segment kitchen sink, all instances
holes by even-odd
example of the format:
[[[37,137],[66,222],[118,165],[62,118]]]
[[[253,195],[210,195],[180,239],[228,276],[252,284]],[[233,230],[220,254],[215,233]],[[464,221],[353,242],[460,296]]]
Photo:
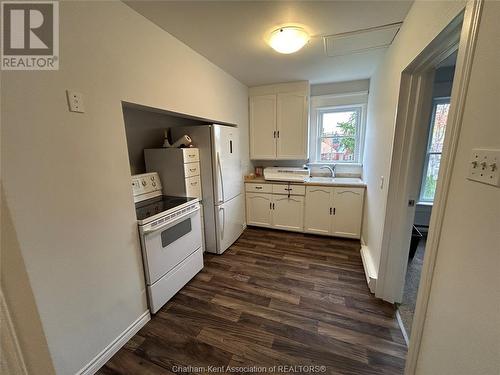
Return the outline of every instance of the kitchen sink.
[[[335,179],[331,177],[310,177],[307,181],[307,182],[314,183],[324,183],[329,184],[329,183],[333,184]]]

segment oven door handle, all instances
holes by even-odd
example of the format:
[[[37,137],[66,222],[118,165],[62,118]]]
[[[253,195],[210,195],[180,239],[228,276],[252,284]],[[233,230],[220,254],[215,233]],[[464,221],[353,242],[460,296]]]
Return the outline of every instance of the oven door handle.
[[[144,230],[141,229],[143,235],[147,235],[152,233],[166,229],[175,225],[189,217],[190,217],[194,216],[198,211],[199,213],[199,207],[197,207],[197,208],[186,213],[180,216],[175,218],[173,221],[169,221],[159,226],[153,228],[149,228]]]

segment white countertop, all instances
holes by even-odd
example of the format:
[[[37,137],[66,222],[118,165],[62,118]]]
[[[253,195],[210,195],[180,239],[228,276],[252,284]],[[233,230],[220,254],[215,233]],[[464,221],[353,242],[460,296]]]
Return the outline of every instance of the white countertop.
[[[366,187],[366,183],[360,178],[344,177],[309,177],[304,183],[296,182],[292,182],[290,183],[296,185],[321,186],[339,186],[362,187]],[[251,183],[282,184],[286,184],[286,181],[274,181],[266,180],[262,178],[256,178],[254,179],[249,179],[245,180],[245,183]]]

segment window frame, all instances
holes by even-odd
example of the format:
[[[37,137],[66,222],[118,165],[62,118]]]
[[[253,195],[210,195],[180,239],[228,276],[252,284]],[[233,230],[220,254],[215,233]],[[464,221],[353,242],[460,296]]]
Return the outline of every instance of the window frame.
[[[362,121],[362,114],[363,108],[359,105],[349,105],[347,106],[340,106],[322,107],[317,109],[317,115],[316,148],[315,159],[316,163],[333,164],[339,163],[344,164],[356,164],[360,162],[359,157],[361,123]],[[346,160],[321,160],[321,147],[322,139],[327,138],[335,138],[332,136],[322,136],[323,120],[323,115],[330,113],[341,113],[343,112],[357,112],[356,130],[354,136],[338,136],[339,138],[347,137],[351,138],[354,137],[355,139],[354,159],[350,161]]]
[[[361,169],[363,161],[364,152],[367,121],[367,109],[369,98],[369,90],[361,91],[348,91],[340,93],[330,93],[310,96],[310,104],[308,143],[308,159],[307,163],[310,167],[331,166],[339,166],[346,173],[354,173],[358,174],[362,173]],[[323,161],[317,160],[317,138],[318,128],[317,124],[318,118],[318,111],[325,108],[339,108],[346,107],[348,108],[361,106],[361,122],[359,130],[359,145],[357,162],[346,162],[340,163],[337,161]]]
[[[427,142],[426,147],[423,167],[420,187],[419,196],[419,203],[428,204],[432,204],[434,201],[434,197],[432,200],[424,198],[425,185],[427,172],[428,170],[430,155],[442,155],[442,151],[440,152],[430,151],[432,143],[432,137],[434,129],[437,106],[440,104],[450,104],[451,97],[446,96],[444,97],[439,97],[433,98],[432,103],[432,109],[427,137]],[[446,133],[446,126],[445,128],[445,135]]]

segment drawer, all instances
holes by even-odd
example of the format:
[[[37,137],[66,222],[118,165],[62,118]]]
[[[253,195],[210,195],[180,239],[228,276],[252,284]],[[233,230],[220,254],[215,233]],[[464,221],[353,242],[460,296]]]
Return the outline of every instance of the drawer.
[[[273,184],[272,187],[272,193],[275,194],[305,195],[305,186],[297,185],[274,184]]]
[[[198,162],[199,160],[199,150],[196,148],[184,148],[183,150],[182,148],[183,154],[183,159],[184,163]]]
[[[199,198],[201,201],[202,197],[201,182],[200,176],[194,176],[185,179],[186,192],[186,196],[189,197]]]
[[[184,174],[185,178],[196,176],[200,175],[200,165],[198,162],[194,162],[192,163],[188,163],[184,164]]]
[[[246,183],[245,186],[245,191],[248,192],[253,192],[268,193],[272,193],[272,186],[271,184],[257,183]]]

